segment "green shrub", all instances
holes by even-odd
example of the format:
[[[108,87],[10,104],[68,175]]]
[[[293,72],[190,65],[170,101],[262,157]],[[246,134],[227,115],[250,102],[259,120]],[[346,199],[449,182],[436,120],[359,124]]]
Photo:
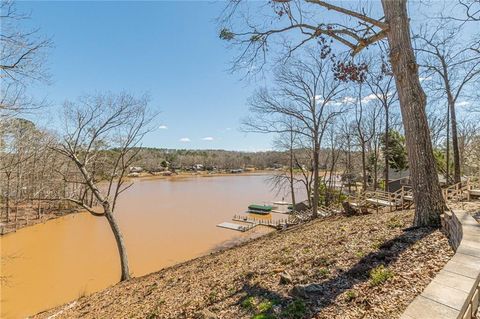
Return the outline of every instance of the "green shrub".
[[[370,271],[370,285],[375,286],[379,285],[383,283],[390,278],[394,276],[393,275],[392,271],[387,268],[384,267],[384,265],[380,265]]]
[[[299,319],[303,318],[306,314],[307,313],[307,309],[306,305],[304,301],[300,299],[296,299],[287,306],[282,312],[281,317],[284,318],[295,319]]]
[[[345,295],[345,300],[349,302],[355,299],[356,297],[357,299],[357,292],[354,290],[348,290]]]
[[[361,258],[362,258],[366,255],[365,254],[363,251],[359,251],[355,253],[356,257]]]
[[[404,225],[403,221],[397,216],[393,216],[393,217],[389,219],[387,223],[387,227],[391,229],[398,228],[402,228]]]
[[[318,270],[318,274],[322,277],[327,277],[330,273],[329,269],[325,268],[321,268]]]
[[[249,297],[248,297],[242,301],[241,306],[243,308],[251,310],[255,308],[255,298],[251,296]]]
[[[258,304],[257,309],[259,312],[263,313],[267,312],[271,310],[273,306],[273,303],[271,301],[267,300],[268,301],[262,301],[262,302]]]

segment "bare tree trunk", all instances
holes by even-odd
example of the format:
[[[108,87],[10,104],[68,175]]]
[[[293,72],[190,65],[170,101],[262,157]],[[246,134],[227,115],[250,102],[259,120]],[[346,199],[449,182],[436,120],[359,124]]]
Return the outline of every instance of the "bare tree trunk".
[[[9,172],[10,173],[6,173],[7,178],[6,193],[6,219],[7,223],[9,222],[10,214],[10,186],[11,178],[10,180],[11,173]]]
[[[456,115],[455,107],[455,103],[453,99],[449,102],[450,118],[451,123],[452,145],[453,151],[454,173],[454,183],[459,183],[461,180],[461,167],[458,140],[458,135]]]
[[[430,134],[425,110],[426,104],[426,96],[420,84],[417,65],[411,42],[409,23],[407,12],[407,0],[382,0],[386,20],[390,27],[388,31],[388,40],[390,48],[390,57],[399,97],[406,139],[415,208],[414,226],[440,226],[440,215],[445,211],[446,205],[441,190],[435,166]]]
[[[291,131],[290,134],[290,189],[291,193],[292,207],[294,208],[296,204],[295,198],[294,181],[294,171],[293,166],[294,168],[294,161],[293,146],[294,140],[293,135],[293,131]]]
[[[386,118],[385,123],[385,146],[386,144],[384,156],[385,158],[385,172],[384,170],[385,181],[384,190],[386,191],[390,190],[388,189],[389,177],[389,109],[388,105],[384,105]]]
[[[365,145],[362,141],[361,151],[362,161],[362,166],[363,184],[363,190],[366,191],[367,189],[367,178],[366,159],[366,154]]]
[[[319,160],[320,146],[318,142],[318,138],[315,138],[313,154],[314,158],[313,159],[314,166],[313,164],[314,181],[313,190],[312,210],[312,214],[313,218],[317,218],[318,214],[319,196],[319,178],[320,180],[319,171]]]
[[[346,171],[348,175],[347,176],[349,177],[348,184],[348,192],[351,193],[351,184],[352,180],[350,179],[352,170],[351,169],[351,141],[349,136],[347,136],[347,144],[346,163]]]
[[[378,163],[379,151],[377,145],[375,145],[374,150],[375,154],[374,163],[374,189],[376,190],[378,187]]]
[[[446,138],[446,163],[445,174],[445,178],[447,185],[450,181],[450,174],[449,170],[450,156],[450,104],[446,104],[448,105],[447,114],[447,124],[446,129],[447,127]]]
[[[126,248],[123,236],[120,230],[119,226],[115,217],[110,211],[107,203],[107,206],[104,206],[105,216],[108,222],[115,237],[118,250],[121,264],[121,277],[120,281],[122,281],[130,279],[130,275]]]

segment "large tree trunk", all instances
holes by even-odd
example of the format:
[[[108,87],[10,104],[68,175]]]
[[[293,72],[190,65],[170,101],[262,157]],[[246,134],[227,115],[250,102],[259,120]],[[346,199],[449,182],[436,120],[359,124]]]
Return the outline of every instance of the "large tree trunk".
[[[427,118],[425,109],[426,105],[426,96],[420,84],[417,65],[411,42],[409,23],[407,12],[407,0],[381,0],[387,22],[390,26],[387,33],[390,50],[390,57],[399,97],[405,133],[415,207],[414,226],[440,226],[440,215],[445,211],[446,205],[441,190],[436,170]]]
[[[126,248],[124,240],[115,216],[109,210],[109,208],[104,208],[105,215],[113,233],[115,238],[119,254],[121,265],[121,277],[120,281],[122,281],[130,279],[130,275]]]

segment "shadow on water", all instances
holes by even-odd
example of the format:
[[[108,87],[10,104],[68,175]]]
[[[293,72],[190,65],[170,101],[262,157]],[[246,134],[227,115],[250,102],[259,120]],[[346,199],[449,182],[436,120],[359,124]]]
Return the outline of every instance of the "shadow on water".
[[[400,235],[381,244],[377,251],[368,254],[347,270],[341,270],[335,277],[302,285],[296,285],[286,297],[259,285],[251,283],[256,275],[255,270],[247,274],[244,279],[243,288],[226,297],[239,297],[237,305],[249,314],[264,314],[263,318],[269,319],[278,318],[312,318],[324,308],[334,303],[337,297],[350,289],[356,284],[368,281],[371,270],[382,265],[386,267],[396,261],[402,253],[417,242],[433,232],[435,228],[418,228],[414,229],[407,229]],[[260,310],[258,304],[252,305],[253,300],[264,300],[264,311]],[[306,281],[314,279],[309,277]]]

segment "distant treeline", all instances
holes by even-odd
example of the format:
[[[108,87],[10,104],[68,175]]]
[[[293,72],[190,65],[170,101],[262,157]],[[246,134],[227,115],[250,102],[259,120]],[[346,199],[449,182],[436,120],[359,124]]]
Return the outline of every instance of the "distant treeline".
[[[270,151],[252,152],[219,150],[197,150],[175,149],[141,148],[136,160],[135,164],[147,170],[155,170],[161,168],[167,167],[175,169],[187,169],[199,164],[206,169],[232,169],[252,167],[258,169],[274,168],[288,165],[288,152],[282,151]]]

